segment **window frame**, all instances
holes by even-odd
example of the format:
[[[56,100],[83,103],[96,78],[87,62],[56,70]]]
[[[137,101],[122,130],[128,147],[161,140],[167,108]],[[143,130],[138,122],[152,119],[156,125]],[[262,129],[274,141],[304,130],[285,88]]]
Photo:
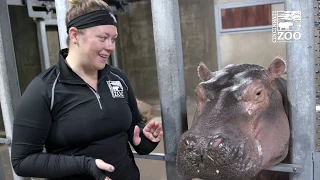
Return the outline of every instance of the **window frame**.
[[[215,19],[214,17],[215,23],[216,36],[217,56],[217,60],[218,70],[222,69],[221,68],[221,55],[220,40],[220,36],[223,34],[247,33],[254,32],[261,32],[272,31],[272,25],[262,26],[257,26],[238,28],[222,29],[222,22],[221,9],[235,8],[253,6],[271,4],[269,5],[285,3],[283,2],[286,0],[250,0],[243,2],[238,2],[220,3],[216,3],[216,0],[214,0],[214,11]]]

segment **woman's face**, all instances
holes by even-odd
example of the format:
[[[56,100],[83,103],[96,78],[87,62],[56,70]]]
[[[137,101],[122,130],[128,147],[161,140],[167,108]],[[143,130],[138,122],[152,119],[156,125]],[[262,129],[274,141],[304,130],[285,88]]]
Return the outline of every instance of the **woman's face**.
[[[115,41],[117,37],[117,30],[116,26],[110,25],[99,25],[101,26],[97,26],[85,29],[78,37],[78,52],[81,56],[81,64],[86,66],[90,69],[95,70],[100,70],[104,68],[107,61],[112,52],[115,48]]]

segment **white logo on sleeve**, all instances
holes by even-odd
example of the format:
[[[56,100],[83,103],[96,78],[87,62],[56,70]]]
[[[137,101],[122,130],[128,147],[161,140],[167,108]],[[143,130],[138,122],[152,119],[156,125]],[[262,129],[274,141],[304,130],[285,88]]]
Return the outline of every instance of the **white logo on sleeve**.
[[[108,86],[110,90],[111,94],[113,98],[124,98],[123,89],[123,87],[120,81],[107,81]]]

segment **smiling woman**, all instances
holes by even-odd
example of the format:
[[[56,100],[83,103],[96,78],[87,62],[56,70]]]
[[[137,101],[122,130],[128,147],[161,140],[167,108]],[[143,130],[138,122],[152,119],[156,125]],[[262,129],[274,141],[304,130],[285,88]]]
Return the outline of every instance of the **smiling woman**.
[[[116,19],[105,2],[101,0],[70,0],[71,7],[66,17],[68,37],[68,48],[61,50],[59,54],[59,60],[57,64],[38,75],[30,84],[24,92],[18,105],[14,119],[11,162],[17,175],[29,177],[40,177],[52,180],[105,180],[109,179],[134,180],[140,179],[140,174],[130,147],[129,142],[138,154],[149,154],[157,146],[163,135],[161,123],[152,121],[146,125],[141,117],[133,91],[127,77],[121,70],[106,64],[108,58],[115,47],[115,41],[117,37],[117,23]],[[45,145],[46,152],[42,152]]]

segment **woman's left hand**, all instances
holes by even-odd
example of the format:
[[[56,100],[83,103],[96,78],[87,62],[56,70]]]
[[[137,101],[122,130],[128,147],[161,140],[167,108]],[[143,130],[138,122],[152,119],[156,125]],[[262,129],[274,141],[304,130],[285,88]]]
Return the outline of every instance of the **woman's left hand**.
[[[143,132],[144,134],[150,141],[155,142],[160,142],[163,136],[163,132],[161,123],[153,121],[151,121],[144,127]],[[140,135],[140,128],[137,126],[135,126],[133,140],[133,142],[135,146],[139,145],[141,141]]]

